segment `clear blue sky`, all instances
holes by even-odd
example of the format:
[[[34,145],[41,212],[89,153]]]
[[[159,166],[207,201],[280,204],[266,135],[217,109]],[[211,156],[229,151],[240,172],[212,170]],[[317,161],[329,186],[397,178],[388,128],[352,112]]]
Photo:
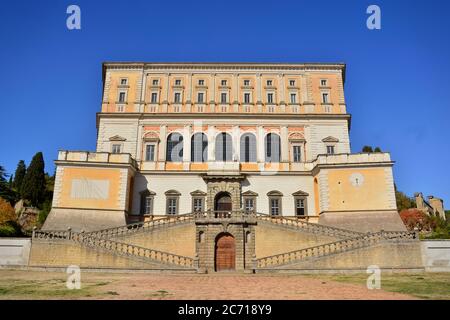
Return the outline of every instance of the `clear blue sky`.
[[[398,188],[411,196],[415,190],[442,197],[450,208],[449,140],[450,92],[450,1],[360,1],[356,0],[334,1],[174,1],[72,1],[54,0],[28,1],[2,1],[0,8],[0,163],[12,174],[19,160],[24,159],[28,165],[35,151],[43,151],[47,171],[53,173],[57,149],[80,150],[95,150],[96,133],[95,114],[100,109],[101,93],[101,62],[106,61],[222,61],[288,62],[347,62],[346,97],[349,111],[352,115],[351,138],[353,152],[358,152],[366,143],[390,152],[395,161],[394,174]],[[372,32],[366,28],[366,8],[371,4],[380,5],[382,14],[382,30]],[[66,7],[71,4],[80,5],[82,14],[81,31],[69,31],[66,27]]]

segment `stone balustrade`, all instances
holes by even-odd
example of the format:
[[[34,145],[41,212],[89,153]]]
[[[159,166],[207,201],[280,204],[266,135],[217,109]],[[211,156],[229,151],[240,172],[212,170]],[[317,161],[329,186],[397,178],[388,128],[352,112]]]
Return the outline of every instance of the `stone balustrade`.
[[[322,155],[318,155],[317,159],[313,162],[315,166],[316,165],[327,164],[349,164],[368,163],[391,162],[390,153],[377,152],[375,153],[367,153],[345,154]]]
[[[104,163],[111,163],[130,164],[137,167],[137,163],[136,162],[129,153],[119,153],[117,154],[105,152],[99,152],[77,151],[70,151],[60,150],[58,153],[58,161],[72,161],[81,162]]]
[[[257,259],[257,268],[269,268],[299,262],[306,259],[315,258],[328,255],[371,246],[383,241],[413,240],[418,239],[417,233],[411,232],[380,231],[376,233],[369,233],[358,237],[347,239],[325,244],[293,251]]]

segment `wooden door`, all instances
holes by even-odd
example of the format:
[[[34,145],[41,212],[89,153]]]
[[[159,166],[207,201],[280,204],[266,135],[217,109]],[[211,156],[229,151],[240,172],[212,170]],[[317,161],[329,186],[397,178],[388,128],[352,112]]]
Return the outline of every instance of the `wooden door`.
[[[233,270],[235,269],[235,241],[234,237],[229,234],[222,234],[217,238],[215,248],[215,261],[216,271],[220,271]]]

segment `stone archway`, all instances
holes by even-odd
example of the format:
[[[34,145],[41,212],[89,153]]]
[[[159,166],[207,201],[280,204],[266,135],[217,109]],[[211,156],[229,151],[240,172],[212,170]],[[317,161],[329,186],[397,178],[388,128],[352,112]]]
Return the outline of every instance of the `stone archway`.
[[[231,271],[235,270],[236,266],[235,267],[236,261],[236,247],[235,238],[229,233],[221,233],[216,237],[215,244],[215,271]]]
[[[232,201],[230,193],[226,192],[220,192],[215,196],[214,203],[214,211],[231,211],[232,209]]]

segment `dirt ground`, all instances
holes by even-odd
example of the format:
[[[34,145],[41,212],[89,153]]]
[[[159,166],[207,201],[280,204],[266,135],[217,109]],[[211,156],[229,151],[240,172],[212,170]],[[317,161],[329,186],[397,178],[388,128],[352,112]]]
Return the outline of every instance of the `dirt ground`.
[[[179,299],[198,300],[221,299],[233,300],[264,299],[287,300],[372,299],[418,299],[411,295],[389,292],[382,290],[368,290],[364,280],[357,284],[337,282],[326,278],[321,279],[319,275],[312,276],[300,275],[234,274],[217,274],[211,275],[189,274],[176,274],[81,272],[81,289],[67,290],[66,283],[68,275],[62,272],[11,270],[0,270],[0,299]]]

